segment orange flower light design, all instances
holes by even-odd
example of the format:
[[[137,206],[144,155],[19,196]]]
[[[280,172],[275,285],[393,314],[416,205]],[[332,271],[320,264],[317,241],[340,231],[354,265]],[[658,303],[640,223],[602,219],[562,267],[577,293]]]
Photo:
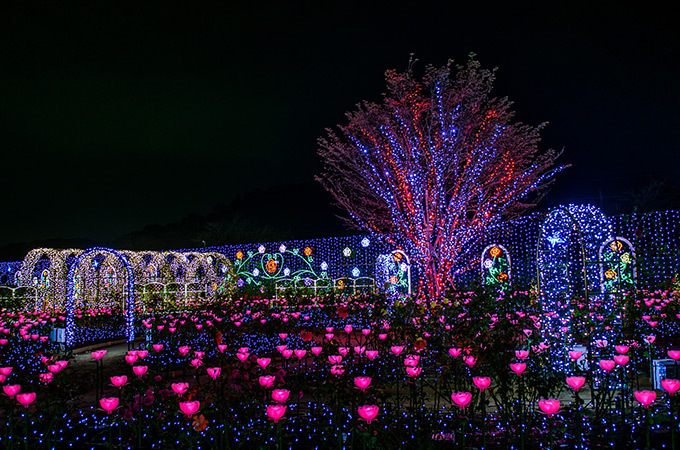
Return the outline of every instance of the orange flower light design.
[[[490,255],[495,258],[499,256],[502,252],[502,251],[499,247],[495,246],[490,249]]]
[[[312,250],[311,247],[308,246],[304,248],[303,253],[304,255],[308,257],[312,254]]]
[[[270,258],[266,264],[265,269],[269,274],[273,274],[277,270],[278,264],[276,260],[272,258]]]
[[[242,251],[237,251],[236,254],[236,259],[238,260],[242,260],[244,255]]]
[[[389,280],[390,284],[397,284],[398,280],[396,276],[392,275],[394,276],[391,276]]]

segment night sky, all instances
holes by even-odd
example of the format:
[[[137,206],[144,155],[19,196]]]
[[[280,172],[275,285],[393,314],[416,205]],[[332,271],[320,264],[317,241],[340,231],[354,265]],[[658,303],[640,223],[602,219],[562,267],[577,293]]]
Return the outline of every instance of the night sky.
[[[58,237],[81,237],[106,240],[153,224],[173,223],[190,213],[206,214],[218,203],[227,204],[240,194],[285,184],[311,183],[320,166],[315,144],[326,128],[343,122],[345,113],[363,99],[378,100],[385,88],[384,71],[391,68],[405,69],[411,52],[419,59],[418,67],[445,64],[448,58],[463,64],[472,51],[485,68],[499,67],[495,94],[513,99],[518,120],[533,124],[550,122],[544,133],[543,148],[565,149],[560,163],[573,165],[559,179],[547,202],[614,202],[622,192],[645,185],[654,179],[678,185],[680,106],[680,37],[674,16],[667,11],[600,2],[539,2],[518,6],[513,2],[435,2],[257,2],[251,7],[209,3],[133,2],[82,2],[19,2],[0,11],[0,144],[2,153],[0,244]],[[305,205],[305,199],[282,196],[279,201],[290,205],[290,214],[307,214],[313,222],[315,205]],[[286,225],[287,214],[281,213],[271,221]]]

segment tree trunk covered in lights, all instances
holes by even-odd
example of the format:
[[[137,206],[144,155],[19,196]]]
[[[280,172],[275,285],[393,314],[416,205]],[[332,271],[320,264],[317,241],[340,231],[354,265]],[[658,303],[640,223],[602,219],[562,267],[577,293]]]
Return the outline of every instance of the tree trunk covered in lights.
[[[561,168],[553,169],[557,153],[552,150],[540,152],[538,146],[542,124],[536,127],[514,122],[509,99],[490,96],[496,72],[482,69],[477,61],[471,58],[466,66],[427,67],[422,81],[415,78],[410,63],[407,72],[386,71],[387,89],[381,103],[363,102],[356,111],[347,113],[347,124],[338,126],[339,132],[327,129],[327,136],[319,140],[319,153],[325,166],[318,179],[348,214],[348,223],[405,250],[424,282],[422,293],[434,298],[441,297],[453,280],[452,267],[460,268],[475,262],[470,250],[482,239],[487,228],[517,216],[534,205]]]

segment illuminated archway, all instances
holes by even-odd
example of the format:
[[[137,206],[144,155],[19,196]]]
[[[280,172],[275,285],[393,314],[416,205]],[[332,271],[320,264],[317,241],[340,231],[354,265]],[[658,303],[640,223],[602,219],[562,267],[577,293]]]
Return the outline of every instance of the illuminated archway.
[[[601,282],[598,253],[600,245],[612,237],[612,224],[597,207],[590,205],[570,205],[560,206],[550,211],[541,226],[537,247],[537,268],[538,286],[542,296],[543,308],[550,316],[559,321],[548,327],[551,333],[558,335],[567,330],[571,319],[569,311],[570,301],[577,293],[587,300],[592,294],[599,294],[601,290]]]
[[[69,268],[67,280],[68,286],[66,300],[66,347],[72,347],[74,343],[74,331],[75,325],[74,320],[75,300],[74,295],[76,290],[74,285],[76,272],[83,261],[87,258],[94,257],[101,254],[108,255],[112,255],[124,264],[127,277],[125,294],[126,294],[125,310],[126,326],[125,335],[128,342],[132,342],[135,338],[134,321],[134,312],[135,308],[134,293],[134,273],[126,257],[122,254],[113,249],[100,247],[96,247],[86,250],[84,253],[80,254],[74,264]]]

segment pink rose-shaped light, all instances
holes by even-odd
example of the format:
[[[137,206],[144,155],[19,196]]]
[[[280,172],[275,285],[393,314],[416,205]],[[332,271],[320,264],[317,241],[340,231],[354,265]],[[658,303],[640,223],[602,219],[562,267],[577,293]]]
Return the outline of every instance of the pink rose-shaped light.
[[[274,423],[278,423],[279,420],[282,419],[285,414],[287,409],[287,405],[268,405],[266,409],[266,413],[268,417],[274,421]]]
[[[584,385],[585,381],[585,377],[580,377],[577,376],[573,377],[567,377],[566,380],[567,384],[573,389],[577,392],[578,392],[580,388]]]
[[[4,394],[12,398],[19,393],[21,389],[21,385],[5,385],[4,387],[3,385],[3,390]]]
[[[355,377],[354,379],[354,383],[356,387],[363,391],[364,391],[370,386],[372,379],[373,378],[365,376],[361,376],[359,377]]]
[[[264,369],[265,368],[271,363],[271,359],[269,358],[257,358],[256,362],[257,362],[258,365]]]
[[[189,401],[181,402],[179,403],[180,409],[185,415],[190,416],[194,415],[199,409],[200,407],[200,401],[196,400],[194,401]]]
[[[404,349],[404,347],[402,346],[391,346],[390,351],[395,355],[399,355]]]
[[[524,363],[512,363],[514,364],[510,364],[510,369],[518,375],[521,375],[526,369],[526,364]]]
[[[538,401],[539,406],[542,411],[549,417],[558,412],[560,408],[560,401],[557,399],[543,399]]]
[[[127,383],[127,376],[123,375],[125,376],[112,376],[111,379],[112,384],[116,387],[121,388]]]
[[[106,355],[107,351],[108,350],[99,350],[91,352],[91,356],[96,360],[99,360],[103,358]]]
[[[32,392],[34,393],[24,393],[18,394],[17,393],[16,398],[19,403],[27,409],[29,405],[35,401],[36,397],[36,393]]]
[[[649,406],[656,400],[657,395],[655,391],[643,390],[641,391],[634,391],[634,395],[637,401],[643,405],[646,410]]]
[[[679,359],[680,361],[680,350],[668,350],[667,354],[669,357],[670,358],[677,362]]]
[[[172,383],[171,387],[174,392],[178,395],[183,395],[187,390],[189,386],[189,384],[185,382],[182,382],[178,383]]]
[[[674,379],[665,379],[661,381],[661,385],[663,389],[667,391],[670,395],[674,395],[680,388],[680,380]]]
[[[490,377],[473,377],[473,384],[481,391],[483,391],[490,387],[491,381]]]
[[[456,392],[451,395],[452,400],[454,404],[461,408],[465,408],[470,402],[472,398],[472,394],[469,392]]]
[[[599,363],[600,368],[608,372],[612,370],[615,366],[616,365],[615,361],[611,360],[600,360]]]
[[[365,420],[369,424],[376,418],[379,412],[379,407],[376,405],[365,405],[358,408],[358,413],[362,420]]]
[[[272,392],[272,399],[277,402],[281,403],[285,403],[289,397],[290,393],[290,391],[286,389],[274,389]]]
[[[103,410],[109,414],[119,407],[119,398],[113,397],[111,398],[101,398],[100,400],[100,404]]]
[[[221,372],[221,368],[219,367],[214,367],[212,368],[207,368],[207,374],[214,380],[215,380],[220,376]]]
[[[265,376],[260,376],[259,379],[259,384],[263,387],[267,387],[267,388],[272,386],[275,380],[275,377],[271,375],[267,375]]]

